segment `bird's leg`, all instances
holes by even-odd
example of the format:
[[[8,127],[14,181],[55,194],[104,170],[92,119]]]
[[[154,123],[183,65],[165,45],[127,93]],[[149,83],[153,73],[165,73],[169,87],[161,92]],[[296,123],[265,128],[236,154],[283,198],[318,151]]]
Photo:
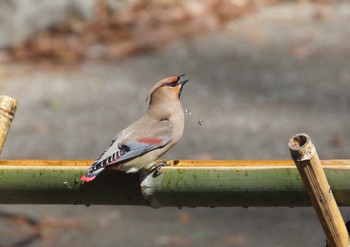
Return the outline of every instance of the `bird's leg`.
[[[169,165],[171,164],[166,161],[159,161],[161,162],[156,162],[154,166],[152,167],[151,172],[155,172],[153,173],[153,177],[157,177],[162,173],[161,168],[165,166],[171,166]]]

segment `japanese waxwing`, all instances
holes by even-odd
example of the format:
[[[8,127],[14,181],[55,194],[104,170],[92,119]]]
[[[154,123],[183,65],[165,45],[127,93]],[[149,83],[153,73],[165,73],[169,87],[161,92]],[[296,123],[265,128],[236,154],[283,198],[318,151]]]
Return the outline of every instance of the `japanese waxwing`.
[[[180,75],[166,78],[156,83],[150,91],[146,101],[149,99],[149,106],[146,112],[141,118],[119,133],[108,148],[104,151],[81,178],[81,181],[87,182],[91,181],[102,171],[108,167],[122,171],[134,173],[141,169],[145,170],[149,170],[156,166],[156,160],[178,142],[182,135],[184,127],[184,114],[180,99],[181,94],[183,87],[188,80],[183,80],[184,75]]]

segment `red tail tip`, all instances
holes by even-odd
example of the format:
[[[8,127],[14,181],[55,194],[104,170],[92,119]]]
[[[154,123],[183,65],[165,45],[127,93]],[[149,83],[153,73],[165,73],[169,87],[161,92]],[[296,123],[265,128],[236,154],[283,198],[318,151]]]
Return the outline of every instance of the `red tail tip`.
[[[84,182],[89,182],[95,179],[96,176],[88,177],[85,175],[84,175],[79,179]]]

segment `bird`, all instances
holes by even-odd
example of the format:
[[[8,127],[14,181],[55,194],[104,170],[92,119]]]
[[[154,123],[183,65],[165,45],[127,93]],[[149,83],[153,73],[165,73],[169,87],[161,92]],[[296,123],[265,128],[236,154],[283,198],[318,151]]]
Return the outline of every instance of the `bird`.
[[[153,170],[153,168],[159,168],[165,163],[155,162],[159,157],[165,153],[178,142],[183,133],[184,127],[184,113],[180,99],[183,88],[188,81],[184,79],[185,74],[168,77],[155,84],[151,89],[146,99],[149,103],[147,110],[142,117],[128,127],[118,133],[111,143],[94,162],[83,176],[79,179],[84,182],[89,182],[95,179],[97,175],[107,168],[111,168],[128,173],[135,173],[141,170]]]

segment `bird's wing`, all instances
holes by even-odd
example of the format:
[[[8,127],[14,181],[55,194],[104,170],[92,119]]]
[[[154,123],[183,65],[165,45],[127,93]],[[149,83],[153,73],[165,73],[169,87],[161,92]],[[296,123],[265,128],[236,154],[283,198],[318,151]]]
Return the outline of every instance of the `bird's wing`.
[[[112,165],[120,165],[126,161],[142,155],[150,151],[164,146],[172,140],[172,132],[173,126],[169,121],[165,120],[163,121],[156,122],[142,128],[130,128],[131,126],[127,129],[119,133],[112,143],[100,156],[91,166],[81,180],[87,182],[93,180],[99,172],[100,172],[106,167]],[[129,132],[129,128],[135,130]]]

